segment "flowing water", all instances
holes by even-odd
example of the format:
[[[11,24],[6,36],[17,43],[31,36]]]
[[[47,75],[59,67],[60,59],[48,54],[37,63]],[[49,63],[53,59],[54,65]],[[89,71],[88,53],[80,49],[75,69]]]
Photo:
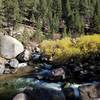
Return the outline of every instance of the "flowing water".
[[[34,90],[34,88],[38,88],[43,89],[44,88],[48,90],[49,92],[47,93],[50,93],[54,95],[56,95],[56,98],[58,95],[61,99],[58,100],[64,100],[64,96],[61,88],[61,82],[55,83],[51,83],[43,81],[38,80],[33,78],[18,78],[16,79],[8,80],[4,81],[0,81],[0,100],[12,100],[12,96],[13,97],[18,93],[21,91],[23,91],[27,86],[31,86]],[[47,99],[43,99],[41,100],[45,100]]]

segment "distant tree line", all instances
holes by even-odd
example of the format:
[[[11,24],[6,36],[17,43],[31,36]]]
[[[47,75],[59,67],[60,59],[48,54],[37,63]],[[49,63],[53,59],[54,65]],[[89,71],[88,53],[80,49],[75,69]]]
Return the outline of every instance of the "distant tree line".
[[[94,32],[100,32],[100,0],[0,0],[0,26],[1,28],[8,27],[14,27],[19,23],[21,23],[31,25],[40,29],[41,29],[42,26],[46,24],[47,25],[50,32],[58,32],[59,30],[59,25],[61,20],[64,20],[65,22],[65,29],[67,32],[74,33],[74,32],[81,33]]]

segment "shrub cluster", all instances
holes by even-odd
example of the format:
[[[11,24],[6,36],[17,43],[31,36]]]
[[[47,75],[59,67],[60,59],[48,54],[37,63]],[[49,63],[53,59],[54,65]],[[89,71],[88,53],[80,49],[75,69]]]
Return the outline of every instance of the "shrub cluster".
[[[95,35],[86,35],[86,36],[84,35],[75,39],[73,39],[69,37],[64,38],[60,40],[44,40],[40,45],[41,51],[43,54],[44,55],[48,55],[50,58],[52,55],[53,61],[54,62],[64,62],[74,57],[83,58],[90,55],[92,53],[96,53],[96,55],[99,51],[100,53],[100,34],[96,35],[98,34],[93,34]]]

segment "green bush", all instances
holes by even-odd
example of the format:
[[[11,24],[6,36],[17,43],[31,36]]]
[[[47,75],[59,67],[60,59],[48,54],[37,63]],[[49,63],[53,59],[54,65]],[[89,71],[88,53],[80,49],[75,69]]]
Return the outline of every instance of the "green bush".
[[[25,30],[23,34],[22,32],[22,34],[15,37],[17,39],[21,42],[24,42],[22,43],[27,44],[30,40],[31,39],[35,41],[40,42],[44,40],[45,39],[45,35],[42,34],[44,33],[38,30],[33,31],[35,32],[27,32],[27,30]]]

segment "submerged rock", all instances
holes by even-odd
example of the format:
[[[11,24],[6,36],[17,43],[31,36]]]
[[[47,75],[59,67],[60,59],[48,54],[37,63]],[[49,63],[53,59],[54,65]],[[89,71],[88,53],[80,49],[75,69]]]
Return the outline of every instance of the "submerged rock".
[[[0,52],[1,56],[7,59],[15,58],[17,55],[24,51],[24,47],[23,46],[19,41],[12,37],[7,35],[3,35],[5,36],[1,36],[0,39]]]
[[[57,91],[62,91],[61,85],[63,84],[59,83],[55,83],[51,82],[51,83],[43,81],[37,80],[36,82],[35,80],[35,85],[34,83],[35,87],[42,88],[44,88]]]
[[[51,64],[43,63],[42,65],[41,63],[41,68],[44,69],[49,69],[50,70],[53,66]]]
[[[43,70],[36,74],[36,77],[39,79],[51,79],[53,76],[52,71],[47,69],[43,69]]]

